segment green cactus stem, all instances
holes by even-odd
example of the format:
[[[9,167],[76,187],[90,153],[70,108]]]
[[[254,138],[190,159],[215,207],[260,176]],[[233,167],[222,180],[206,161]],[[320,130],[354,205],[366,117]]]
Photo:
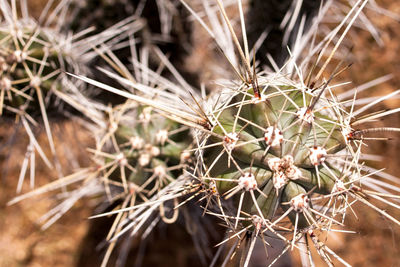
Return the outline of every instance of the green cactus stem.
[[[303,91],[295,86],[282,85],[272,86],[265,85],[263,95],[261,100],[254,98],[251,90],[239,93],[224,107],[214,112],[216,124],[204,147],[204,154],[207,169],[206,175],[217,181],[217,187],[220,193],[228,198],[232,197],[243,213],[255,214],[271,221],[280,206],[285,211],[291,206],[286,203],[299,196],[303,196],[311,190],[321,194],[331,194],[336,182],[345,179],[338,168],[325,160],[346,147],[346,141],[342,133],[342,128],[335,117],[329,116],[330,107],[313,104],[317,97],[312,91]],[[298,222],[299,227],[303,228],[310,225],[303,215]],[[294,208],[288,217],[295,223],[296,214],[299,209]],[[252,193],[239,196],[239,191]],[[252,187],[247,186],[253,183]]]

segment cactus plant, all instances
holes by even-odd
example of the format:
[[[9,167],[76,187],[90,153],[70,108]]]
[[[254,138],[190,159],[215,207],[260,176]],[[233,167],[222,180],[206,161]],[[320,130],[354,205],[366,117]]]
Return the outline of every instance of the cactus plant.
[[[272,235],[283,242],[285,247],[272,264],[288,250],[298,248],[304,266],[312,265],[309,241],[329,267],[336,261],[349,265],[324,243],[331,231],[342,231],[347,213],[352,213],[352,203],[359,202],[373,209],[390,221],[400,225],[397,219],[371,202],[370,197],[398,209],[396,189],[391,190],[391,183],[396,181],[373,183],[369,177],[389,177],[363,163],[363,150],[368,139],[382,139],[368,135],[373,134],[400,131],[393,127],[368,128],[362,124],[399,112],[400,108],[367,114],[368,109],[399,92],[376,98],[368,104],[360,105],[364,100],[356,100],[356,90],[342,94],[332,82],[346,67],[341,63],[325,78],[327,68],[349,29],[368,1],[358,1],[349,12],[347,25],[343,23],[319,43],[307,49],[305,44],[313,41],[316,28],[312,27],[302,35],[298,34],[293,46],[289,52],[291,56],[280,70],[274,63],[274,70],[259,68],[248,47],[242,7],[239,0],[239,14],[243,40],[240,41],[221,1],[217,0],[218,16],[215,8],[204,3],[212,28],[182,0],[185,5],[211,36],[225,57],[232,70],[227,76],[237,78],[224,81],[214,92],[199,94],[183,80],[159,49],[150,47],[176,78],[176,83],[159,76],[160,70],[153,71],[133,57],[134,77],[125,68],[115,68],[123,77],[104,69],[100,70],[127,88],[129,92],[115,88],[81,75],[71,75],[91,84],[127,98],[127,102],[117,107],[101,108],[105,112],[101,122],[97,122],[96,149],[91,149],[96,166],[85,169],[15,199],[11,203],[77,182],[84,181],[57,211],[57,215],[50,219],[51,223],[68,209],[73,201],[85,195],[100,194],[105,202],[113,208],[91,217],[95,218],[116,215],[114,223],[107,235],[108,247],[103,262],[105,266],[117,242],[127,234],[131,236],[148,235],[158,222],[174,223],[184,205],[194,200],[202,207],[202,213],[218,218],[226,229],[225,235],[216,246],[220,247],[211,264],[221,261],[224,266],[231,259],[235,265],[249,266],[256,242],[260,239],[268,255],[269,245],[265,238]],[[330,52],[327,48],[342,29]],[[48,216],[55,215],[54,209]]]
[[[228,58],[232,53],[225,54],[241,81],[228,83],[206,103],[201,104],[194,120],[179,114],[179,108],[167,107],[161,102],[152,102],[152,107],[167,113],[169,117],[198,131],[197,146],[191,150],[196,152],[195,174],[179,188],[176,184],[174,190],[184,192],[190,182],[197,181],[199,192],[211,201],[204,207],[206,212],[220,218],[228,229],[228,237],[218,245],[223,245],[233,239],[243,240],[244,246],[242,256],[238,261],[244,266],[248,266],[256,240],[260,237],[265,244],[264,236],[272,233],[287,244],[283,253],[290,248],[298,248],[306,263],[308,256],[307,238],[311,240],[322,259],[329,265],[333,265],[332,256],[343,263],[348,264],[321,241],[332,228],[343,226],[346,210],[351,208],[350,199],[364,203],[395,223],[400,225],[398,220],[369,202],[366,196],[370,196],[387,203],[388,201],[377,196],[381,194],[393,200],[397,199],[395,194],[386,194],[382,187],[376,193],[366,188],[377,188],[367,182],[360,183],[364,178],[379,173],[363,166],[361,150],[369,132],[400,131],[396,128],[359,129],[362,123],[396,113],[399,109],[376,113],[359,118],[357,116],[389,96],[381,97],[356,111],[357,101],[340,102],[331,84],[334,77],[342,70],[340,63],[327,80],[320,80],[322,73],[331,59],[331,54],[318,73],[313,74],[315,65],[309,65],[309,69],[299,70],[292,58],[287,65],[298,71],[298,79],[288,78],[284,74],[265,71],[259,74],[251,64],[248,51],[242,48],[230,23],[221,2],[217,1],[223,17],[228,26],[238,55],[237,59]],[[149,209],[139,212],[148,212],[164,201],[183,196],[169,191],[149,203]],[[86,81],[110,91],[143,103],[148,102],[137,96],[82,78]],[[355,18],[366,4],[364,1],[361,7],[354,6]],[[143,225],[135,224],[126,228],[136,232]],[[233,250],[229,251],[225,259],[231,259]],[[201,18],[197,17],[206,29],[211,32]],[[243,62],[237,69],[233,62]],[[212,35],[218,44],[218,35]],[[233,248],[241,247],[237,241]],[[334,51],[340,46],[336,43]],[[140,85],[131,84],[134,88]]]
[[[18,6],[14,2],[10,5],[7,1],[1,1],[1,11],[4,19],[0,24],[1,31],[0,38],[1,85],[0,92],[0,114],[2,118],[11,116],[15,114],[16,120],[21,122],[29,138],[26,157],[22,165],[17,192],[21,191],[22,183],[26,173],[29,161],[31,164],[31,187],[34,186],[34,163],[32,159],[36,150],[50,169],[56,168],[60,177],[62,176],[61,167],[58,160],[52,134],[49,115],[56,118],[56,114],[62,117],[72,112],[72,109],[65,108],[71,106],[94,119],[99,116],[96,105],[88,96],[94,94],[88,90],[85,84],[69,77],[66,72],[82,73],[86,75],[90,74],[89,63],[98,55],[98,51],[93,51],[94,47],[101,45],[109,51],[117,43],[116,39],[132,33],[141,28],[141,23],[132,19],[128,19],[96,35],[88,36],[87,31],[79,33],[74,35],[59,26],[65,18],[61,15],[68,11],[68,2],[58,4],[53,11],[45,21],[46,8],[43,12],[43,16],[38,21],[25,12],[19,17],[19,10],[27,10],[27,3],[23,1]],[[52,158],[48,158],[35,136],[34,130],[43,122],[51,152]]]
[[[170,183],[175,181],[178,176],[182,175],[187,156],[183,151],[191,141],[188,128],[155,113],[150,107],[138,105],[129,101],[124,104],[113,109],[109,114],[110,119],[107,130],[103,137],[99,138],[93,156],[98,165],[89,176],[102,178],[109,201],[114,202],[122,202],[116,206],[121,210],[134,205],[141,205],[164,190]],[[115,239],[122,235],[126,219],[130,212],[121,213],[115,218],[113,227],[106,238],[111,241],[103,261],[106,264],[115,244]],[[178,210],[173,211],[169,218],[170,208],[160,205],[160,216],[165,223],[172,223],[177,220]]]
[[[5,18],[1,25],[1,66],[2,84],[0,110],[2,114],[4,108],[8,111],[16,113],[26,112],[31,115],[39,109],[46,125],[47,120],[46,108],[57,104],[49,100],[51,93],[55,94],[55,91],[71,91],[71,84],[67,84],[65,71],[88,74],[88,63],[98,54],[92,49],[100,44],[107,45],[107,41],[117,36],[131,27],[130,32],[136,31],[141,26],[132,24],[133,20],[128,20],[95,36],[82,38],[83,33],[71,36],[65,31],[56,27],[47,26],[47,24],[59,24],[59,21],[45,22],[37,21],[26,14],[21,18],[17,17],[17,7],[11,7],[5,1],[2,6],[2,11]],[[51,14],[51,17],[66,11],[62,10]],[[26,3],[21,3],[21,9],[26,9]],[[65,4],[56,9],[67,8]]]

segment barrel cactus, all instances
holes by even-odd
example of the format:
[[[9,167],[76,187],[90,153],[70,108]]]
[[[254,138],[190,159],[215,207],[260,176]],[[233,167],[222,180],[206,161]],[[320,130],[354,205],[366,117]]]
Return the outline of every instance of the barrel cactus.
[[[33,25],[15,25],[14,30],[7,30],[3,28],[0,38],[2,55],[0,59],[2,66],[2,76],[1,107],[0,112],[5,108],[16,113],[20,110],[30,113],[34,111],[41,110],[43,116],[47,116],[45,100],[52,89],[56,90],[60,90],[62,86],[59,76],[65,69],[63,68],[67,63],[64,57],[68,57],[67,53],[63,53],[60,46],[55,41],[60,37],[50,30],[47,29],[37,28]]]
[[[186,153],[183,153],[184,149],[190,144],[191,138],[187,127],[166,118],[155,112],[151,107],[139,105],[129,101],[127,103],[116,107],[109,112],[109,116],[110,120],[108,124],[107,130],[103,136],[98,139],[96,150],[92,150],[96,162],[100,161],[99,169],[104,173],[103,177],[112,181],[117,182],[124,193],[133,192],[137,192],[148,198],[155,194],[181,174],[185,161]]]
[[[341,62],[326,79],[320,79],[340,43],[336,43],[333,52],[329,52],[321,69],[317,70],[321,52],[317,56],[316,63],[310,63],[310,53],[302,63],[298,52],[280,69],[275,68],[277,72],[266,70],[257,73],[255,59],[252,66],[246,42],[242,47],[225,12],[221,1],[217,1],[222,15],[230,30],[237,56],[235,60],[225,53],[237,75],[241,80],[223,85],[210,103],[206,104],[208,113],[204,115],[211,126],[202,130],[204,134],[195,150],[201,171],[199,179],[215,189],[207,195],[217,200],[214,208],[208,208],[209,213],[221,218],[228,229],[228,237],[218,245],[223,245],[236,240],[231,251],[225,256],[226,260],[233,258],[234,247],[242,249],[240,260],[241,266],[248,266],[258,237],[266,245],[265,237],[272,234],[287,244],[281,255],[289,249],[298,248],[304,265],[312,265],[308,240],[312,241],[316,250],[327,265],[332,266],[335,259],[346,265],[347,263],[321,241],[327,238],[329,231],[339,231],[343,225],[347,210],[353,212],[351,203],[360,202],[370,207],[396,224],[400,225],[398,220],[369,201],[369,196],[396,207],[396,192],[386,190],[391,186],[382,182],[378,187],[368,181],[368,177],[375,175],[380,176],[379,171],[365,165],[363,151],[367,140],[383,140],[381,136],[369,138],[369,133],[397,132],[398,128],[383,127],[370,129],[363,124],[400,111],[399,108],[360,116],[371,107],[397,93],[375,98],[372,102],[364,106],[357,106],[363,102],[356,99],[356,89],[349,98],[349,92],[342,94],[332,84],[333,78],[346,68]],[[355,4],[354,9],[359,13],[368,2],[364,1],[359,8]],[[303,43],[307,37],[307,33],[303,39],[297,39],[296,44]],[[241,62],[237,69],[231,62]],[[213,36],[217,43],[219,36]],[[381,196],[391,199],[392,203]]]
[[[328,99],[322,99],[314,92],[299,89],[297,85],[282,84],[273,85],[266,83],[262,88],[262,97],[259,99],[252,96],[252,91],[237,92],[229,104],[213,114],[216,124],[212,131],[213,133],[204,144],[204,156],[206,160],[206,177],[217,182],[217,186],[221,194],[225,194],[227,198],[238,195],[238,217],[241,210],[247,213],[255,213],[263,218],[271,220],[279,207],[286,208],[288,200],[311,190],[323,194],[331,194],[336,181],[345,181],[345,175],[341,174],[341,170],[331,161],[337,152],[346,148],[346,140],[342,133],[342,127],[336,113]],[[296,210],[293,206],[290,215],[295,215]],[[248,197],[244,196],[245,192],[249,192]]]
[[[322,229],[327,220],[336,221],[327,213],[314,208],[313,197],[318,195],[332,197],[338,194],[339,190],[347,191],[352,186],[351,175],[358,172],[357,167],[350,151],[352,151],[351,138],[346,132],[347,128],[343,119],[343,110],[338,103],[324,95],[323,88],[311,90],[285,79],[270,81],[266,79],[259,84],[259,96],[254,95],[253,89],[246,89],[245,84],[236,90],[231,98],[209,115],[214,125],[209,135],[199,144],[198,149],[205,161],[202,180],[215,182],[219,197],[225,200],[231,199],[237,210],[224,209],[224,204],[220,208],[223,212],[219,215],[225,218],[235,235],[253,229],[256,236],[265,231],[279,232],[287,222],[287,217],[293,224],[293,246],[296,242],[296,235],[314,227]],[[283,240],[290,239],[279,234]]]
[[[67,75],[67,72],[81,73],[87,75],[91,73],[89,63],[96,57],[105,50],[112,51],[114,46],[119,44],[118,37],[124,37],[142,28],[142,23],[130,18],[97,34],[89,35],[90,29],[74,34],[69,31],[64,15],[69,12],[69,1],[59,3],[51,13],[45,8],[40,19],[35,19],[29,15],[26,1],[16,2],[1,1],[1,12],[4,19],[0,23],[0,113],[4,122],[9,117],[15,116],[17,122],[21,122],[29,138],[26,156],[22,164],[17,191],[21,191],[22,183],[29,164],[31,165],[31,187],[34,187],[35,165],[34,155],[36,151],[50,169],[56,168],[58,175],[62,177],[61,165],[56,154],[56,149],[52,134],[51,117],[64,118],[77,110],[95,120],[101,117],[94,102],[90,97],[95,94],[87,89],[87,85]],[[45,129],[52,157],[48,157],[35,137],[35,128],[43,124]]]
[[[101,179],[109,204],[116,205],[118,212],[128,208],[125,212],[121,212],[115,217],[114,224],[106,238],[111,241],[102,264],[107,263],[117,241],[126,231],[127,221],[130,225],[132,219],[129,207],[137,205],[145,205],[167,188],[169,184],[174,183],[178,177],[182,175],[190,155],[184,151],[191,142],[190,131],[187,127],[156,113],[152,107],[140,105],[128,100],[126,103],[108,110],[108,121],[106,128],[101,133],[97,133],[96,149],[90,150],[93,154],[93,159],[96,164],[86,176],[96,180]],[[178,209],[174,209],[169,205],[160,204],[159,211],[159,216],[165,223],[172,223],[176,221],[178,216]]]

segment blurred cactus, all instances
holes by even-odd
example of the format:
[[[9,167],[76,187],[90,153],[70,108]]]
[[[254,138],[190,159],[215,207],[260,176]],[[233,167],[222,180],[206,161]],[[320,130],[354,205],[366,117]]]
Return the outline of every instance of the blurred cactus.
[[[63,36],[51,29],[42,28],[31,24],[22,24],[18,22],[16,24],[4,25],[0,37],[2,55],[0,59],[2,63],[2,79],[1,104],[0,113],[5,109],[16,113],[22,111],[32,115],[36,111],[41,110],[43,116],[47,116],[45,102],[49,102],[49,95],[52,90],[62,90],[62,79],[59,75],[63,76],[65,71],[76,71],[80,72],[79,68],[74,68],[67,63],[73,62],[74,66],[84,66],[84,64],[79,64],[68,51],[64,50],[62,42]],[[48,105],[55,105],[51,101]]]
[[[181,174],[185,159],[185,155],[182,151],[190,144],[191,140],[188,128],[164,117],[154,112],[151,107],[139,106],[134,103],[128,102],[113,109],[109,116],[110,120],[108,126],[108,130],[103,137],[99,139],[96,150],[93,151],[95,160],[100,157],[101,164],[98,169],[105,173],[101,176],[106,180],[110,179],[121,183],[121,188],[125,193],[136,192],[148,198],[161,190],[164,186],[172,181]],[[120,170],[117,174],[113,171]]]
[[[108,111],[109,120],[103,134],[97,139],[96,150],[92,150],[94,162],[98,165],[86,176],[91,177],[102,177],[106,194],[110,203],[116,203],[117,207],[122,210],[135,205],[145,204],[160,193],[169,184],[182,174],[190,155],[182,152],[191,142],[191,137],[188,128],[164,117],[154,112],[151,107],[140,105],[129,101]],[[102,263],[106,264],[115,246],[115,242],[125,231],[127,217],[131,212],[127,211],[126,213],[121,213],[115,218],[114,223],[107,236],[107,240],[112,240]],[[167,223],[172,223],[177,220],[178,210],[174,210],[161,204],[159,212],[162,220]]]
[[[87,74],[91,73],[89,63],[103,50],[112,51],[113,47],[119,43],[118,39],[131,34],[141,28],[141,23],[131,19],[127,19],[95,35],[88,35],[90,28],[74,35],[60,26],[69,7],[69,1],[59,3],[51,13],[46,7],[40,19],[34,19],[29,15],[26,1],[16,4],[13,0],[11,4],[6,1],[1,1],[1,11],[4,18],[1,22],[0,45],[1,82],[0,95],[0,115],[4,118],[15,114],[17,124],[21,122],[29,138],[26,156],[22,164],[17,191],[21,191],[22,184],[29,164],[31,169],[31,187],[34,186],[35,161],[34,156],[36,150],[50,169],[56,168],[58,175],[62,176],[61,166],[56,153],[56,149],[52,134],[52,129],[49,116],[63,118],[78,110],[94,120],[100,116],[95,104],[89,97],[94,95],[85,84],[67,75],[67,72]],[[43,122],[52,156],[49,160],[44,150],[36,139],[34,128],[38,127]],[[100,45],[104,46],[94,51],[94,48]]]

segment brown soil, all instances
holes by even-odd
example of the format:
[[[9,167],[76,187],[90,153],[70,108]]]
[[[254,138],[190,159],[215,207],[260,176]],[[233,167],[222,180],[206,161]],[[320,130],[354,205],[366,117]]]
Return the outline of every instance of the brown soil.
[[[7,207],[7,202],[16,196],[16,191],[20,168],[28,141],[22,127],[18,133],[14,133],[13,122],[6,123],[2,122],[0,135],[3,143],[14,134],[16,142],[10,146],[2,147],[0,159],[1,166],[0,179],[1,183],[0,196],[0,227],[1,231],[0,238],[0,266],[73,266],[77,256],[77,251],[80,242],[87,230],[88,224],[87,217],[92,213],[88,202],[79,202],[69,211],[68,215],[63,217],[55,224],[45,231],[40,230],[41,225],[36,221],[58,202],[53,195],[40,196]],[[66,152],[71,153],[75,156],[78,162],[84,165],[88,163],[85,150],[86,146],[92,143],[91,139],[86,135],[84,130],[71,122],[63,122],[59,123],[53,122],[53,135],[58,148],[57,154],[59,155],[65,174],[71,173],[73,169]],[[57,175],[45,165],[37,154],[36,175],[36,187],[54,180]],[[47,155],[50,155],[43,129],[38,140]],[[29,182],[25,181],[22,192],[29,192]],[[25,179],[29,181],[29,169]]]

